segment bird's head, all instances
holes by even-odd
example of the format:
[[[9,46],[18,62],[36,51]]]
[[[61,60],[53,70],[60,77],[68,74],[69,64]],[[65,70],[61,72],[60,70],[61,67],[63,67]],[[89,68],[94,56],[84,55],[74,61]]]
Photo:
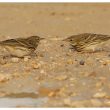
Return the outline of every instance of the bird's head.
[[[32,36],[27,39],[29,39],[33,41],[39,41],[45,39],[38,36]]]
[[[27,39],[29,43],[30,44],[34,46],[36,48],[38,45],[40,41],[41,40],[45,39],[38,36],[31,36],[27,38]]]
[[[72,42],[73,40],[73,38],[72,37],[68,37],[68,38],[62,40],[68,42]]]

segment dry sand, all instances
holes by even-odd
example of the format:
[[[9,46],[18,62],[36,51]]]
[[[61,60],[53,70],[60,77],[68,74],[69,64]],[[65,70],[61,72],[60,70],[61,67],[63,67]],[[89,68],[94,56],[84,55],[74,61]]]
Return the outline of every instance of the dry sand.
[[[36,3],[32,4],[27,3],[23,4],[4,4],[0,3],[0,40],[3,40],[11,38],[23,37],[27,37],[33,35],[37,35],[46,38],[39,45],[37,51],[37,56],[33,57],[30,59],[8,59],[7,63],[3,65],[1,63],[0,68],[0,107],[109,107],[110,105],[110,52],[88,53],[83,53],[83,54],[75,52],[69,49],[69,44],[60,40],[72,35],[82,33],[95,33],[106,34],[110,35],[110,4],[77,4],[73,3],[69,4],[65,3],[53,4],[40,4]]]

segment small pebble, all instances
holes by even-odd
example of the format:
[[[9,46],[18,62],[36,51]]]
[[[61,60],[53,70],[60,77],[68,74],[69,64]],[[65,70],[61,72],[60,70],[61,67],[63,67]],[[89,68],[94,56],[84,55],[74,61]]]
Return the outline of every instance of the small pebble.
[[[85,106],[85,102],[86,103],[88,102],[84,100],[85,101],[72,101],[72,100],[68,98],[69,99],[64,99],[64,103],[66,106],[73,107],[84,107]]]
[[[51,13],[49,14],[53,16],[57,14],[55,12],[51,12]]]
[[[58,76],[54,79],[61,81],[62,80],[66,80],[68,77],[65,75],[60,75],[62,76]]]
[[[99,92],[95,94],[92,96],[95,98],[103,98],[107,96],[106,92]]]
[[[18,87],[19,88],[23,87],[23,85],[21,84],[19,84]]]
[[[105,105],[110,106],[110,101],[105,101],[105,103],[104,101]]]
[[[19,58],[13,58],[11,59],[13,63],[15,63],[19,62]]]
[[[64,99],[64,104],[68,106],[71,106],[72,104],[71,100],[68,98],[66,99]]]
[[[17,78],[21,76],[20,75],[19,73],[13,73],[12,76],[13,78]]]
[[[91,99],[91,102],[94,107],[101,107],[103,103],[99,100],[97,99]]]
[[[101,82],[97,82],[96,85],[97,88],[99,88],[103,86],[103,83]]]
[[[86,72],[82,74],[83,76],[88,77],[96,77],[97,73],[95,72]]]
[[[2,97],[6,96],[6,93],[4,92],[0,92],[0,97]]]
[[[48,88],[43,87],[39,88],[39,95],[44,96],[52,97],[56,96],[59,91],[59,89],[52,88]]]
[[[84,65],[85,63],[84,59],[83,61],[82,59],[79,63],[80,65]]]
[[[62,44],[59,46],[64,47],[64,44]]]
[[[24,61],[26,62],[29,61],[29,57],[24,57]]]
[[[38,69],[40,66],[40,64],[34,64],[33,67],[33,69]]]
[[[64,20],[66,21],[70,21],[72,19],[70,17],[66,17]]]
[[[6,59],[1,58],[0,60],[0,64],[3,65],[7,63]]]
[[[36,78],[35,76],[35,80],[39,80],[39,79],[38,75]]]
[[[71,59],[70,58],[67,62],[67,64],[73,64],[73,60]]]
[[[5,82],[9,80],[10,80],[11,77],[8,75],[6,75],[0,74],[0,82]]]
[[[40,71],[41,75],[42,74],[46,72],[43,70]]]

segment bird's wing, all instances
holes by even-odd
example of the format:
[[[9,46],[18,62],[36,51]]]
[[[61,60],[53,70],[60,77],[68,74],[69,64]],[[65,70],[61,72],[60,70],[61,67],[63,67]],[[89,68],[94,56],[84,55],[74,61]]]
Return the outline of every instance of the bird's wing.
[[[7,45],[12,46],[19,45],[20,47],[20,44],[14,39],[8,39],[10,40],[5,40],[0,42],[1,45]]]
[[[21,38],[17,38],[15,39],[11,39],[3,41],[0,42],[1,45],[16,46],[20,46],[28,48],[34,48],[31,44],[30,45],[28,41],[27,43],[27,41],[24,37],[23,39]]]
[[[110,40],[110,36],[108,35],[103,35],[99,34],[99,36],[98,34],[96,38],[100,37],[99,38],[99,40],[104,41]]]
[[[72,36],[71,37],[70,39],[74,39],[72,40],[77,43],[86,41],[88,38],[89,40],[89,38],[91,34],[89,33],[82,33],[84,34],[80,34]]]
[[[21,45],[28,48],[34,48],[34,46],[28,42],[29,41],[25,38],[23,39],[19,38],[14,40],[16,40],[16,42],[17,42]]]

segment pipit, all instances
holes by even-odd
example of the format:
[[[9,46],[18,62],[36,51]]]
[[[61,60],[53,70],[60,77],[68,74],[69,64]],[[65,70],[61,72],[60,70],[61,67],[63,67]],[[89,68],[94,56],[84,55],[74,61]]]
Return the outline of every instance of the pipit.
[[[3,56],[8,56],[4,54],[6,54],[11,55],[9,56],[22,57],[27,56],[33,53],[34,53],[34,52],[36,49],[40,41],[41,40],[45,38],[41,38],[38,36],[33,36],[26,38],[22,38],[10,39],[2,41],[0,41],[0,51],[2,55],[3,53]]]
[[[101,48],[99,47],[107,42],[105,41],[109,41],[110,40],[110,36],[108,35],[97,34],[89,33],[82,33],[84,34],[74,35],[69,37],[63,40],[63,41],[67,41],[70,42],[73,48],[74,49],[79,52],[95,52],[98,50],[95,48]]]

